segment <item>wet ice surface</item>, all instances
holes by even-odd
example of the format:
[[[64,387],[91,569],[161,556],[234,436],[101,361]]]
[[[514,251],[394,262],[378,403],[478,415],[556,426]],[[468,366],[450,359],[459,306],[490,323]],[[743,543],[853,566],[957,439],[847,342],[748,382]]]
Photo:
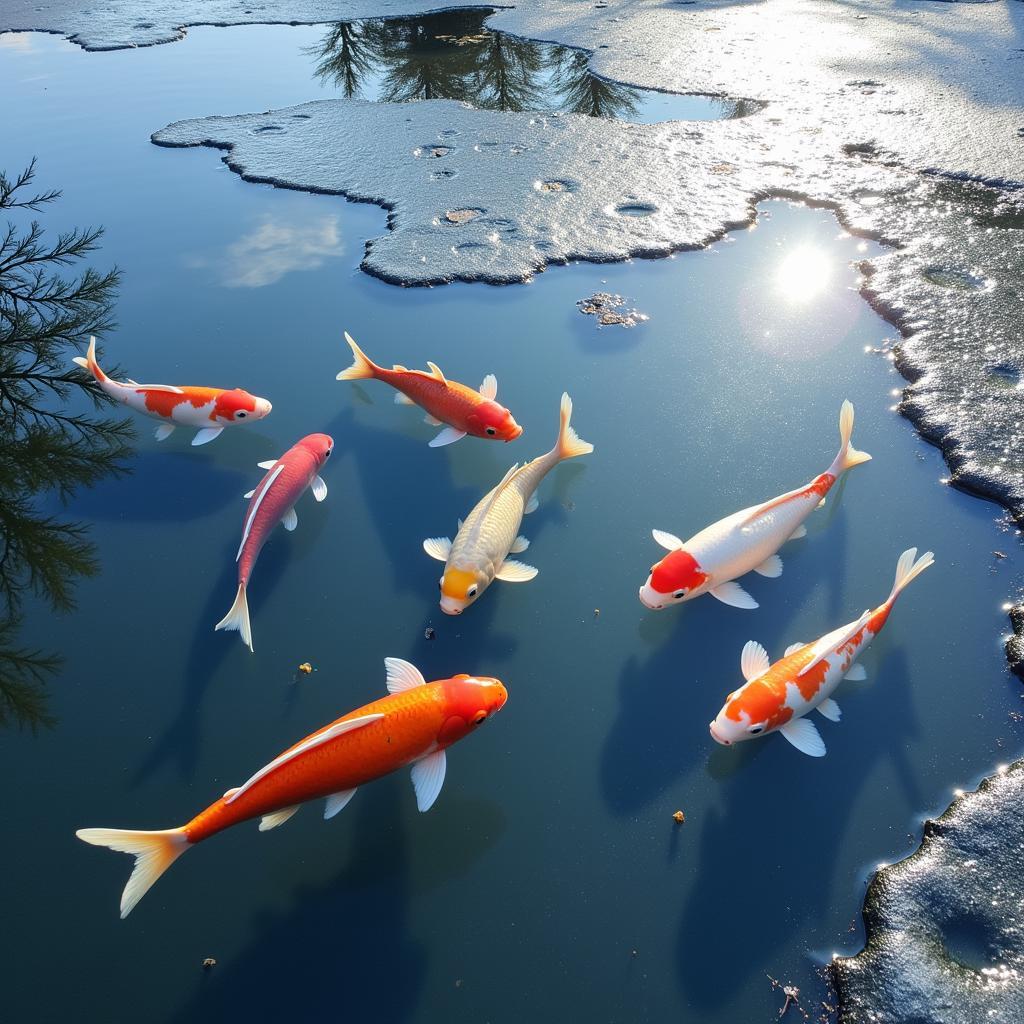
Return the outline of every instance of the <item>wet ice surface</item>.
[[[866,949],[854,959],[836,959],[832,968],[842,1001],[841,1024],[872,1022],[954,1022],[1018,1024],[1024,1015],[1024,761],[983,782],[977,792],[959,798],[937,821],[927,823],[923,845],[912,857],[878,872],[867,893],[864,915],[868,939]]]

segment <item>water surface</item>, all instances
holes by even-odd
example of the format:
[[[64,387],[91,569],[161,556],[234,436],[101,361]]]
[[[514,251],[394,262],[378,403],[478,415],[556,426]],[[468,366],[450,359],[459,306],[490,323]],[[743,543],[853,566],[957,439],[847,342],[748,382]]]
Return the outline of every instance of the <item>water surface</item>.
[[[900,380],[879,348],[891,332],[858,296],[854,262],[878,250],[841,233],[829,212],[765,203],[756,229],[671,260],[551,269],[529,286],[396,289],[356,271],[364,240],[384,230],[381,209],[243,183],[206,150],[170,153],[149,144],[149,132],[177,118],[293,104],[316,95],[303,51],[322,29],[193,29],[182,44],[91,55],[45,35],[0,36],[0,92],[6,97],[3,165],[10,171],[39,156],[41,184],[66,190],[51,220],[108,227],[98,264],[125,268],[117,332],[105,339],[109,355],[139,380],[243,386],[274,401],[271,418],[195,451],[181,432],[158,446],[143,421],[133,475],[79,495],[70,512],[90,525],[105,571],[79,586],[80,609],[71,617],[30,610],[24,640],[63,652],[66,670],[52,688],[53,732],[3,735],[7,890],[3,944],[9,1019],[116,1019],[121,1005],[153,1022],[332,1017],[399,1022],[569,1020],[728,1023],[768,1019],[779,1004],[765,973],[816,992],[816,959],[860,946],[857,913],[871,867],[909,852],[922,816],[1022,748],[1019,685],[1006,674],[999,636],[1018,556],[990,506],[942,486],[943,462],[892,410]],[[325,824],[314,806],[269,835],[243,825],[188,854],[122,923],[116,909],[130,860],[77,842],[77,826],[166,827],[179,823],[311,729],[384,693],[383,656],[408,657],[431,678],[468,670],[502,677],[511,699],[496,721],[451,752],[445,791],[429,815],[418,815],[406,773],[363,788],[343,815]],[[730,751],[713,746],[706,725],[738,681],[742,643],[758,638],[772,655],[850,619],[888,593],[897,554],[910,544],[935,549],[938,564],[910,588],[864,661],[870,679],[841,689],[842,723],[820,723],[829,756],[808,760],[777,736]],[[856,445],[874,454],[810,521],[808,539],[785,546],[783,577],[743,581],[763,606],[746,613],[704,598],[679,612],[647,613],[635,595],[657,551],[651,526],[686,536],[717,517],[810,479],[832,460],[841,399],[857,405]],[[437,566],[420,549],[422,537],[445,534],[510,465],[551,446],[562,389],[575,397],[574,424],[597,452],[551,474],[524,529],[539,576],[524,586],[498,584],[458,621],[436,609]],[[469,384],[491,371],[526,434],[511,446],[471,441],[430,451],[431,430],[382,385],[337,383],[346,328],[381,362],[436,363]],[[212,627],[231,603],[243,494],[260,478],[256,465],[315,429],[335,436],[326,503],[300,502],[298,531],[274,534],[250,587],[256,655]],[[575,304],[597,290],[619,294],[651,318],[634,329],[598,328]],[[296,683],[296,665],[308,659],[317,671]]]

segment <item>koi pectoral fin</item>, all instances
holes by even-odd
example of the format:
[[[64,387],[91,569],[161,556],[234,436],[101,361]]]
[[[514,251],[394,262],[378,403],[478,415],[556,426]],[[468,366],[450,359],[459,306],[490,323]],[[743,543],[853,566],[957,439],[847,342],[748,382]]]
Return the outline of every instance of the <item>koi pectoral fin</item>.
[[[400,391],[396,391],[394,401],[396,405],[413,405],[416,403],[408,396]]]
[[[316,475],[311,482],[311,488],[314,498],[318,502],[322,502],[327,497],[327,485],[319,475]]]
[[[416,795],[418,809],[421,813],[429,810],[437,798],[442,788],[446,772],[446,756],[444,750],[438,750],[414,763],[411,770],[413,784]]]
[[[466,432],[457,429],[451,426],[447,426],[437,434],[427,445],[433,448],[442,447],[457,442],[466,436]]]
[[[826,754],[826,747],[815,725],[804,717],[791,720],[779,728],[779,732],[797,749],[808,756],[821,757]]]
[[[157,441],[160,442],[164,440],[172,434],[176,428],[175,424],[165,423],[157,426],[154,431],[154,436]]]
[[[744,678],[748,682],[764,674],[770,668],[770,659],[764,647],[756,641],[748,641],[741,653],[741,672]]]
[[[523,536],[519,535],[514,541],[510,549],[510,553],[515,554],[521,553],[527,550],[530,544],[529,540]]]
[[[224,428],[220,427],[209,427],[200,429],[194,437],[191,443],[192,446],[200,446],[210,442],[220,435]]]
[[[854,681],[864,681],[867,677],[867,673],[863,665],[859,664],[854,664],[847,672],[844,676],[844,679]]]
[[[293,507],[286,512],[285,512],[281,521],[285,529],[290,532],[295,530],[298,524],[298,517]]]
[[[496,574],[495,578],[507,582],[525,582],[533,579],[540,572],[536,568],[517,561],[506,559]]]
[[[437,537],[433,538],[428,538],[423,541],[423,547],[426,553],[431,557],[442,562],[446,562],[448,558],[452,545],[451,539],[447,537]]]
[[[727,581],[711,589],[709,593],[721,602],[731,606],[743,609],[755,609],[759,607],[758,603],[735,581]]]

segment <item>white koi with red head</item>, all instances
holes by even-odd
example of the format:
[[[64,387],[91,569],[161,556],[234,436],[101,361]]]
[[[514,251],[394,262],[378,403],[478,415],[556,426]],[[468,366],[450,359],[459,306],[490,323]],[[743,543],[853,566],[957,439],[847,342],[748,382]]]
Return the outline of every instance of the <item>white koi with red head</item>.
[[[270,402],[238,388],[229,390],[194,386],[143,385],[133,381],[115,381],[104,373],[96,359],[96,343],[92,337],[86,357],[75,357],[73,361],[90,372],[100,388],[111,398],[139,413],[162,421],[155,431],[157,441],[163,441],[179,426],[195,428],[197,432],[192,441],[194,447],[215,439],[226,427],[264,418],[273,410]]]
[[[741,657],[741,670],[746,680],[744,685],[727,696],[725,703],[710,727],[711,736],[720,744],[728,746],[778,731],[802,753],[817,757],[826,754],[825,745],[814,724],[804,716],[815,710],[831,721],[838,722],[842,714],[832,695],[843,679],[864,679],[865,671],[856,661],[882,629],[897,597],[910,581],[934,563],[930,551],[917,558],[917,548],[911,548],[900,556],[892,589],[886,601],[874,610],[867,610],[855,621],[840,627],[811,644],[796,643],[790,646],[778,662],[771,664],[765,648],[752,640],[744,646]]]
[[[735,580],[752,571],[773,579],[782,574],[782,561],[776,552],[788,541],[806,535],[804,521],[825,499],[827,493],[847,470],[872,458],[869,454],[856,450],[851,443],[855,409],[849,401],[843,401],[840,417],[841,447],[830,467],[803,487],[733,514],[707,527],[686,541],[660,530],[652,530],[655,541],[671,552],[653,567],[639,594],[641,602],[651,610],[659,610],[709,593],[724,603],[743,609],[757,608],[759,604]]]

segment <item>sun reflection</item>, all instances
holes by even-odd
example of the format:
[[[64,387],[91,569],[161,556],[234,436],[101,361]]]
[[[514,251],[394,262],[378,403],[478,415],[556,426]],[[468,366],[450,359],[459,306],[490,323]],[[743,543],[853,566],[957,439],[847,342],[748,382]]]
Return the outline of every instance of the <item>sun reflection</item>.
[[[779,265],[776,278],[778,287],[785,297],[793,302],[807,302],[817,297],[826,287],[832,277],[832,265],[824,252],[811,246],[803,246],[788,253]]]

